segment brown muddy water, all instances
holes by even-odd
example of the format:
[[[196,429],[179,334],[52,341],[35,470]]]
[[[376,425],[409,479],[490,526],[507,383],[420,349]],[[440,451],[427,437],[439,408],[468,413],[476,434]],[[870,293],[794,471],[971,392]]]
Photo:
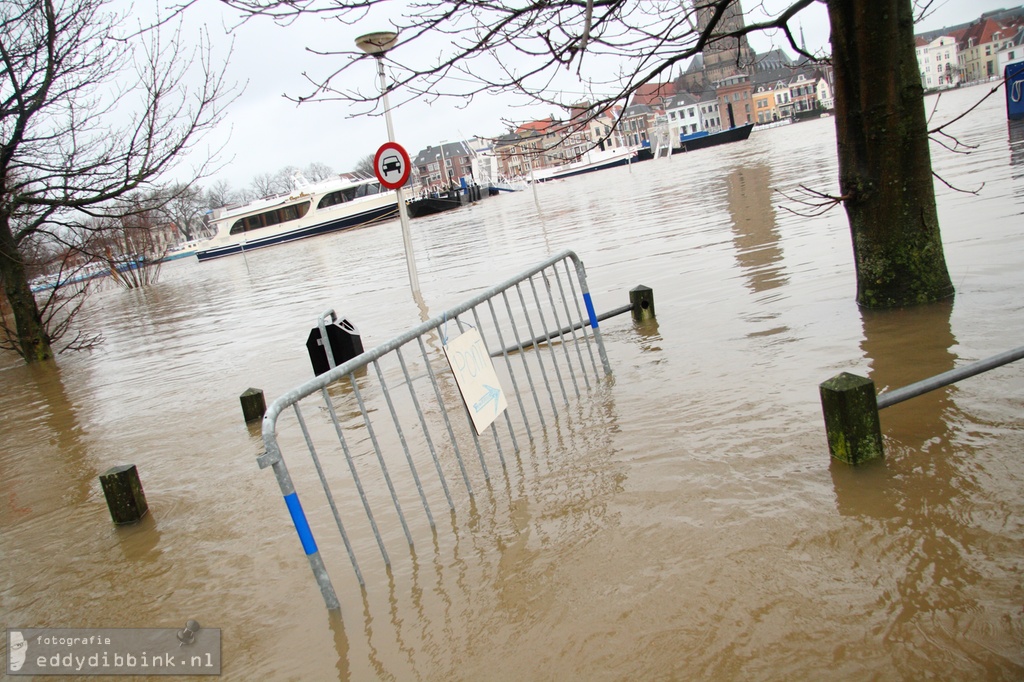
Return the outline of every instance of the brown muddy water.
[[[424,297],[431,316],[569,247],[584,260],[598,313],[626,304],[628,290],[641,283],[655,290],[658,323],[637,328],[626,315],[601,323],[614,375],[586,395],[579,409],[528,444],[476,494],[418,542],[415,554],[395,542],[390,574],[366,555],[366,590],[360,590],[338,540],[317,531],[342,606],[340,615],[327,612],[272,474],[255,463],[263,441],[242,422],[238,395],[252,385],[274,398],[312,377],[304,342],[319,313],[333,307],[358,325],[368,348],[418,325],[424,313],[409,293],[397,222],[205,263],[172,261],[156,284],[141,292],[99,286],[81,322],[105,336],[103,347],[36,368],[3,357],[0,373],[0,623],[4,627],[181,627],[188,618],[222,630],[223,679],[488,680],[1024,679],[1024,364],[1013,364],[882,411],[886,459],[855,470],[829,460],[817,384],[844,370],[871,377],[879,388],[894,388],[1022,345],[1024,336],[1024,128],[1008,126],[1000,92],[953,128],[975,151],[963,156],[933,146],[933,164],[944,180],[976,196],[936,183],[946,255],[957,292],[955,301],[913,310],[868,313],[856,307],[850,236],[841,209],[811,219],[793,214],[785,196],[801,185],[836,191],[834,121],[825,119],[754,133],[749,141],[540,186],[540,214],[531,191],[483,200],[480,204],[411,223]],[[129,462],[138,465],[152,513],[135,527],[113,527],[97,477],[107,468]],[[986,93],[978,86],[942,96],[933,121],[950,119]],[[323,513],[323,498],[307,492],[303,502],[311,516]]]

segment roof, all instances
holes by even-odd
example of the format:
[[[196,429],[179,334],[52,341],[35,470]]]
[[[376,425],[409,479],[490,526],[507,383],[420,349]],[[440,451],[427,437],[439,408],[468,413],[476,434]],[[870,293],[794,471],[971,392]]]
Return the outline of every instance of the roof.
[[[756,55],[754,64],[756,73],[764,71],[772,71],[795,65],[793,59],[783,50],[779,48],[775,48],[763,54]],[[755,81],[757,76],[755,72]]]
[[[560,123],[552,117],[547,118],[525,123],[520,125],[516,130],[516,133],[522,134],[526,133],[545,134],[554,126]]]
[[[990,18],[986,18],[968,27],[958,39],[961,49],[967,49],[965,43],[970,43],[971,47],[990,43],[996,40],[1008,40],[1016,34],[1020,26],[1024,24],[1024,17],[1011,17],[1005,20],[998,20]],[[1000,34],[1000,38],[995,38],[995,34]]]
[[[666,102],[666,109],[671,109],[693,105],[697,103],[698,99],[689,93],[681,92],[675,95]]]
[[[676,87],[674,83],[670,82],[663,83],[646,83],[640,86],[634,91],[631,104],[640,104],[653,105],[661,103],[676,94]]]
[[[631,104],[623,111],[623,118],[632,117],[630,116],[646,115],[653,112],[653,108],[646,104]]]
[[[412,161],[413,165],[420,165],[434,161],[443,154],[447,159],[473,154],[468,146],[462,141],[453,142],[443,143],[438,146],[429,146],[421,150]]]

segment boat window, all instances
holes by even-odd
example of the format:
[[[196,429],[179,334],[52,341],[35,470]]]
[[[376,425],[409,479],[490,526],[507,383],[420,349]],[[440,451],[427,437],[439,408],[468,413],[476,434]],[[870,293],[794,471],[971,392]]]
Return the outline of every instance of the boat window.
[[[238,219],[229,230],[232,235],[259,229],[265,227],[298,219],[304,216],[309,210],[310,202],[306,201],[300,204],[294,204]]]
[[[359,198],[379,194],[384,191],[379,182],[370,182],[328,193],[322,197],[318,204],[318,209],[322,209]]]
[[[326,208],[332,206],[351,200],[356,196],[357,187],[351,187],[328,193],[322,197],[318,204],[318,209]]]

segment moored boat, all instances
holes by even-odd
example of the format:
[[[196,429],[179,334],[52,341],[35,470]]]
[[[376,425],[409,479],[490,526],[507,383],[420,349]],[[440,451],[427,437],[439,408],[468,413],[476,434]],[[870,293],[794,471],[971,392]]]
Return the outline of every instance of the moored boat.
[[[187,241],[168,248],[167,250],[159,260],[163,262],[180,259],[192,256],[205,247],[206,240],[200,240],[196,239]]]
[[[445,192],[437,192],[407,201],[407,211],[410,218],[427,216],[461,207],[469,202],[468,195],[462,190],[452,189]]]
[[[297,179],[295,188],[290,194],[263,199],[230,209],[212,221],[216,227],[216,233],[196,255],[199,261],[203,261],[318,235],[367,225],[397,216],[397,201],[395,193],[385,188],[375,179],[357,179],[339,176],[313,185]]]
[[[495,194],[503,192],[516,192],[525,190],[528,186],[528,181],[518,177],[509,179],[500,176],[497,181],[492,181],[489,186],[490,193]]]
[[[559,166],[533,171],[532,180],[538,182],[560,179],[629,164],[637,160],[637,152],[633,149],[624,147],[605,150],[592,150],[584,154],[580,160]]]
[[[673,147],[673,153],[678,153],[697,150],[722,144],[747,140],[755,125],[751,123],[723,130],[716,133],[708,133],[704,131],[685,136],[680,136],[680,145]]]

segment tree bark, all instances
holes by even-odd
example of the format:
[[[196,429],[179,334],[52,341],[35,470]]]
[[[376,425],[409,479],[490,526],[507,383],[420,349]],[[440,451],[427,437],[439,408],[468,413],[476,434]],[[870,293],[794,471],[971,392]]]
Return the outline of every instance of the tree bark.
[[[925,303],[953,296],[954,291],[945,262],[935,201],[923,91],[915,55],[912,0],[827,0],[830,17],[840,189],[851,229],[858,285],[857,303],[867,308],[891,308]]]
[[[54,357],[49,337],[45,329],[37,303],[27,278],[23,261],[10,227],[8,216],[0,213],[0,278],[4,282],[5,293],[15,320],[18,351],[27,363],[46,361]]]

